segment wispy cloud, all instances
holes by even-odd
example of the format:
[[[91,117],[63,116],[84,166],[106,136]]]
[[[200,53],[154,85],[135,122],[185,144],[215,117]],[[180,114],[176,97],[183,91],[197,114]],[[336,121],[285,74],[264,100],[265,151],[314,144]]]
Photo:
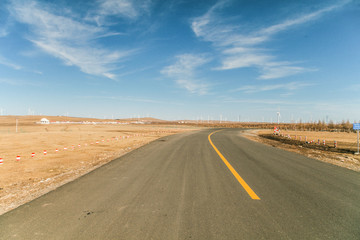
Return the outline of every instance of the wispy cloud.
[[[291,82],[290,83],[282,84],[277,84],[260,86],[256,85],[248,85],[232,90],[232,92],[238,92],[240,91],[246,93],[254,93],[267,91],[280,90],[294,91],[305,87],[313,86],[314,84],[309,83]]]
[[[262,29],[256,33],[259,35],[266,36],[270,37],[270,36],[279,32],[287,30],[292,27],[298,25],[302,24],[315,20],[320,17],[324,14],[328,12],[330,12],[342,7],[351,1],[347,0],[346,1],[342,1],[337,4],[326,7],[308,14],[303,15],[293,19],[289,19],[282,22],[278,24],[273,25],[263,29]]]
[[[154,100],[154,99],[141,98],[126,96],[79,96],[76,98],[85,99],[102,99],[118,101],[138,102],[145,103],[163,104],[178,105],[184,105],[181,103],[165,101]]]
[[[256,49],[243,47],[235,47],[233,48],[229,48],[222,51],[223,56],[222,61],[222,66],[221,66],[215,69],[220,70],[225,70],[239,68],[257,66],[261,65],[264,66],[268,64],[274,57],[261,53]]]
[[[319,103],[314,104],[314,102],[310,102],[304,101],[305,102],[299,101],[288,101],[273,99],[226,99],[222,101],[225,103],[237,103],[252,104],[271,105],[275,105],[297,106],[313,106],[318,104]]]
[[[126,0],[105,0],[101,1],[97,1],[100,3],[99,14],[103,16],[114,15],[120,15],[131,18],[134,18],[138,16],[138,12],[133,5],[132,1]]]
[[[4,27],[0,27],[0,38],[3,37],[7,36],[8,34],[8,30]]]
[[[318,71],[314,68],[307,68],[296,66],[288,65],[285,63],[277,63],[275,64],[267,63],[262,66],[261,70],[261,74],[258,79],[272,79],[281,78],[302,73],[314,71]]]
[[[21,66],[17,64],[16,64],[0,55],[0,64],[14,69],[17,70],[23,69],[22,68],[22,66]]]
[[[18,21],[30,26],[31,33],[26,37],[39,48],[51,55],[62,60],[67,65],[79,67],[82,72],[93,75],[103,76],[107,78],[115,79],[117,77],[112,72],[116,67],[116,63],[120,60],[134,53],[134,50],[126,51],[112,51],[107,49],[96,43],[96,39],[107,35],[108,34],[105,28],[84,23],[71,15],[71,11],[65,11],[67,15],[56,14],[56,9],[51,5],[47,5],[34,1],[14,1],[9,5],[9,10]]]
[[[5,37],[9,34],[9,29],[11,25],[11,21],[8,20],[10,19],[1,19],[0,22],[0,38]],[[0,14],[4,14],[1,12],[0,10]]]
[[[145,13],[149,11],[151,5],[151,1],[149,0],[136,1],[132,0],[98,0],[96,2],[98,6],[95,10],[91,11],[86,18],[86,20],[96,22],[98,26],[108,25],[112,25],[114,23],[107,21],[108,17],[119,17],[131,20],[136,20],[140,16]]]
[[[21,70],[27,72],[34,73],[42,75],[43,73],[40,71],[32,69],[27,69],[27,68],[15,63],[12,61],[0,55],[0,65],[3,65],[11,68],[15,70]]]
[[[228,1],[220,1],[202,16],[195,18],[192,22],[191,26],[193,31],[197,37],[209,42],[213,43],[216,48],[220,50],[222,64],[216,70],[224,70],[248,67],[255,67],[259,69],[260,73],[259,79],[271,79],[280,78],[310,71],[314,71],[317,69],[297,66],[292,62],[278,61],[276,56],[269,54],[267,50],[260,47],[263,43],[270,41],[274,35],[292,28],[299,25],[313,21],[328,13],[344,6],[348,1],[342,1],[337,4],[326,7],[316,11],[298,16],[294,18],[286,19],[277,24],[272,25],[264,28],[259,28],[249,32],[242,31],[241,28],[227,24],[222,24],[221,17],[221,9],[228,4]]]
[[[33,81],[22,80],[16,79],[3,78],[0,78],[0,82],[1,84],[5,84],[15,86],[20,86],[18,87],[25,86],[35,86],[37,87],[42,86],[38,83]]]
[[[190,92],[201,95],[207,94],[209,86],[201,80],[196,78],[196,70],[203,65],[210,61],[210,59],[202,55],[187,54],[183,54],[176,57],[177,61],[172,65],[165,67],[161,72],[162,74],[171,78],[175,79],[175,81],[180,87],[184,88]]]
[[[278,100],[274,99],[225,99],[224,98],[223,103],[236,103],[253,104],[270,105],[292,105],[294,104],[287,101]]]

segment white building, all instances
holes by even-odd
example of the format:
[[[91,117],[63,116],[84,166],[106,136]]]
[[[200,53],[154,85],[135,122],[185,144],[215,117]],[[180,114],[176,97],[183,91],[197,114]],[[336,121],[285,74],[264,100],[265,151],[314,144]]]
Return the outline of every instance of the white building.
[[[48,119],[44,118],[43,117],[40,121],[40,124],[50,124],[50,121]]]

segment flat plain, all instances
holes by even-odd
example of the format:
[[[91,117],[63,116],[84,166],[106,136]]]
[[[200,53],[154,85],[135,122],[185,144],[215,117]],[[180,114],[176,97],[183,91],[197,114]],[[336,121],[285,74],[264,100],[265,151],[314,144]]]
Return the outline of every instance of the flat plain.
[[[106,120],[62,117],[48,117],[51,122],[59,121],[64,123],[54,123],[47,125],[36,124],[42,116],[0,116],[0,157],[4,163],[0,165],[0,215],[38,197],[99,167],[137,148],[162,137],[178,133],[211,127],[206,124],[178,125],[168,124],[162,121],[158,121],[153,124],[139,124],[143,123],[150,123],[154,119],[146,119],[142,122],[135,119],[119,120]],[[254,140],[279,148],[294,152],[329,163],[357,171],[360,171],[360,156],[351,154],[330,152],[314,149],[309,149],[300,145],[291,145],[259,137],[263,134],[271,134],[273,130],[267,129],[246,131],[242,135]],[[289,135],[293,138],[296,136],[304,142],[306,136],[309,141],[318,139],[325,140],[327,144],[333,146],[335,140],[339,147],[354,150],[356,146],[356,133],[332,132],[288,131],[281,131],[285,135]],[[234,127],[231,123],[222,127]],[[16,119],[19,119],[16,133]],[[98,124],[89,124],[95,120]],[[79,124],[86,121],[88,124]],[[220,127],[215,124],[213,127]]]
[[[192,127],[174,126],[160,124],[130,124],[138,120],[128,121],[118,121],[119,124],[110,124],[108,120],[82,119],[59,117],[47,117],[51,122],[60,121],[97,121],[99,124],[59,123],[46,125],[36,124],[42,118],[38,116],[23,117],[19,116],[0,117],[0,156],[3,162],[0,166],[0,214],[10,210],[42,195],[95,169],[104,164],[154,140],[169,135],[196,129]],[[16,133],[16,119],[19,119]]]

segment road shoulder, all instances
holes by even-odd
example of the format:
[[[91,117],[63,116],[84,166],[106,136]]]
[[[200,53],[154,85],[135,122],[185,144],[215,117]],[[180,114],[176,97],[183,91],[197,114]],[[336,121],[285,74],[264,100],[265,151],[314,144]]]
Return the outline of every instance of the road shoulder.
[[[263,132],[268,130],[262,130],[256,129],[258,130],[247,130],[241,131],[240,135],[250,140],[281,149],[300,154],[310,158],[316,159],[320,161],[325,162],[345,168],[353,170],[360,173],[360,160],[359,156],[356,156],[352,154],[346,153],[339,153],[331,152],[320,150],[307,148],[300,146],[292,145],[288,144],[278,141],[265,138],[260,136]]]

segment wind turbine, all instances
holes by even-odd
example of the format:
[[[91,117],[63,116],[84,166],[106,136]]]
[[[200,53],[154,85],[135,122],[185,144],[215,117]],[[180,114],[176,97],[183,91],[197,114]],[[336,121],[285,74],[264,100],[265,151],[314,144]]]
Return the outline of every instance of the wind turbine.
[[[277,117],[278,125],[280,122],[281,114],[280,113],[280,109],[277,113]]]

